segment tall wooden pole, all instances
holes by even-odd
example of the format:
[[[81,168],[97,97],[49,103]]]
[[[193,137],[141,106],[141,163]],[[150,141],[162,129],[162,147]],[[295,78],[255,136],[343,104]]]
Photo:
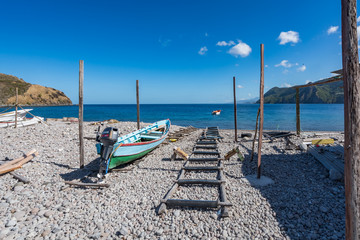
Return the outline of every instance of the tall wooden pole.
[[[83,91],[84,71],[84,62],[85,61],[81,60],[79,62],[79,135],[80,155],[80,168],[84,168],[84,150],[83,131]]]
[[[139,99],[139,82],[140,81],[136,80],[136,92],[137,108],[137,128],[140,129],[140,114]]]
[[[261,155],[262,141],[263,129],[264,103],[264,44],[262,44],[260,45],[261,55],[261,65],[260,84],[260,120],[259,129],[258,148],[258,163],[257,174],[257,178],[260,179],[261,175]]]
[[[17,122],[18,118],[18,89],[16,86],[16,96],[15,111],[15,128],[17,128],[17,126],[18,120]]]
[[[234,117],[235,137],[235,141],[236,143],[238,139],[237,130],[237,110],[236,95],[236,88],[235,75],[233,78],[233,86],[234,102]]]
[[[300,136],[300,107],[299,92],[299,88],[296,88],[296,131],[298,136]]]
[[[357,30],[357,21],[356,0],[342,0],[342,53],[343,73],[344,95],[344,130],[345,134],[344,153],[345,166],[344,170],[345,190],[346,221],[345,238],[353,240],[360,239],[360,181],[359,177],[360,171],[360,94],[360,81]]]

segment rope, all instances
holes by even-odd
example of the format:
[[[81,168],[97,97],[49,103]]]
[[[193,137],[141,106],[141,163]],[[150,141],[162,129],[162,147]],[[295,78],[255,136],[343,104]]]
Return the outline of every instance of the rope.
[[[34,115],[25,109],[23,108],[19,105],[20,108],[24,110],[24,111],[28,113],[39,120],[43,123],[45,123],[47,126],[48,124],[38,117]]]
[[[10,106],[12,107],[9,107],[5,110],[1,112],[0,113],[0,114],[12,108],[14,106]]]

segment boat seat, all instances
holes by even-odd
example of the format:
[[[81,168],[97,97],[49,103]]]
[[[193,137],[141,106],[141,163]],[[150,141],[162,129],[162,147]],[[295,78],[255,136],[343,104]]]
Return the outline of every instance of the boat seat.
[[[153,139],[159,139],[159,136],[150,135],[146,134],[142,134],[141,133],[140,138]]]

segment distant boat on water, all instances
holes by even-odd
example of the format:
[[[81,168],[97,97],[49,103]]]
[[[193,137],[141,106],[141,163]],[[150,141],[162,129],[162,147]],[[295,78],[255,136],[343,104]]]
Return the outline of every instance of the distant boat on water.
[[[222,110],[216,110],[212,112],[212,115],[220,115],[221,111]]]

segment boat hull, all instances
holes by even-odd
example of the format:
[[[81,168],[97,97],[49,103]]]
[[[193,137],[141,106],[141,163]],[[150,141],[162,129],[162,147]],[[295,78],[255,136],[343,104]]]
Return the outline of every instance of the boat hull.
[[[113,149],[114,149],[107,164],[107,169],[111,169],[124,164],[131,162],[144,156],[153,150],[163,142],[166,138],[168,134],[171,125],[170,120],[163,120],[155,123],[144,128],[118,138],[118,142],[114,144]],[[100,155],[102,154],[102,144],[98,142],[97,146],[97,150]],[[163,129],[163,132],[158,132],[157,129]]]

